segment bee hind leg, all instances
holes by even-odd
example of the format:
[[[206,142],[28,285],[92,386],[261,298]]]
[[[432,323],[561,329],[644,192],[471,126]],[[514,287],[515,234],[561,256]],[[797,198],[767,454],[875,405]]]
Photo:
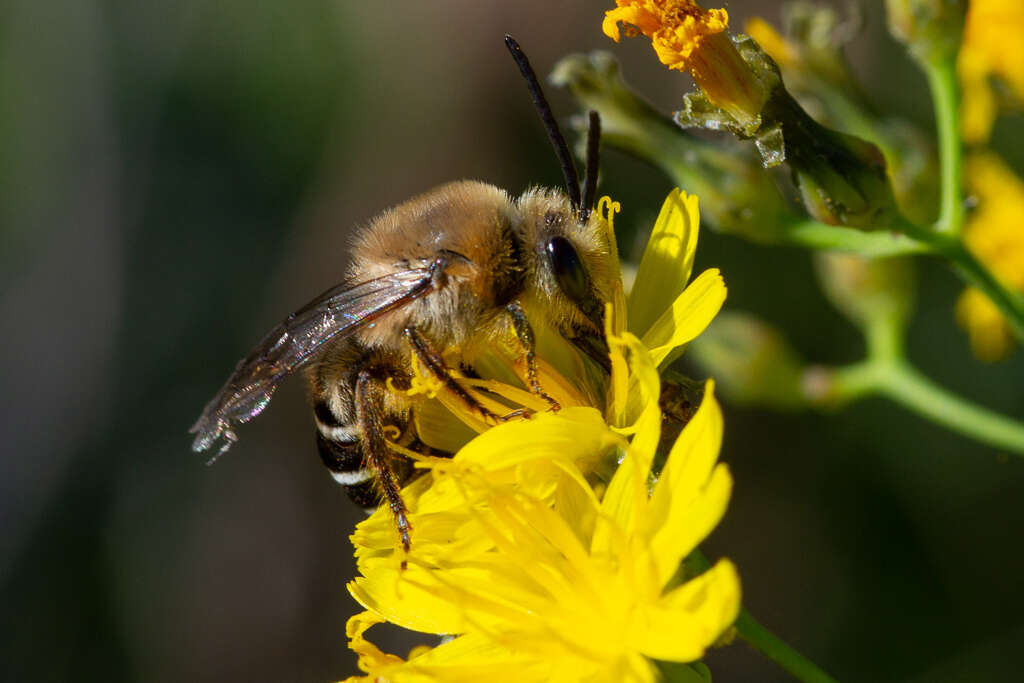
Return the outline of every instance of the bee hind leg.
[[[355,400],[356,416],[362,435],[362,447],[365,466],[374,472],[378,491],[383,503],[387,504],[394,516],[403,549],[407,554],[411,546],[410,533],[412,528],[408,519],[408,511],[400,492],[402,481],[393,464],[393,455],[386,441],[383,420],[383,394],[386,385],[371,369],[362,369],[358,375],[355,388]]]
[[[415,327],[410,326],[405,329],[404,333],[411,345],[416,358],[443,384],[444,388],[463,403],[467,409],[480,415],[484,420],[496,423],[505,422],[515,418],[527,417],[532,413],[527,409],[518,409],[504,415],[499,415],[490,410],[460,384],[448,368],[441,355]]]

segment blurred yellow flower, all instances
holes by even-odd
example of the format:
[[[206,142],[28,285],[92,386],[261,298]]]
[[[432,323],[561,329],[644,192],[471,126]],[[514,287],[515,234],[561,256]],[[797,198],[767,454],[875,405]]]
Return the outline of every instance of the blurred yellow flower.
[[[977,198],[977,207],[971,214],[964,232],[964,239],[968,248],[981,260],[1011,289],[1024,294],[1024,181],[993,152],[970,156],[965,165],[965,177],[970,191]],[[982,360],[995,361],[1005,357],[1014,347],[1014,336],[1006,320],[992,302],[981,291],[969,287],[958,300],[956,310],[958,322],[968,331],[973,352]]]
[[[349,639],[366,676],[351,681],[653,681],[657,677],[650,659],[693,662],[730,626],[739,611],[740,587],[735,567],[725,559],[703,574],[683,581],[676,575],[682,560],[720,521],[730,496],[731,478],[725,465],[716,464],[723,423],[710,381],[698,411],[671,448],[655,485],[653,467],[661,429],[659,365],[703,330],[721,307],[726,291],[716,270],[705,273],[687,287],[697,238],[697,199],[675,191],[667,199],[641,263],[627,312],[622,293],[609,306],[607,333],[613,368],[606,399],[593,405],[579,405],[486,429],[450,459],[420,457],[417,465],[429,471],[403,491],[416,537],[408,555],[396,546],[392,519],[381,509],[358,526],[352,538],[360,574],[348,588],[367,611],[349,620]],[[417,648],[407,660],[381,651],[364,636],[368,628],[386,621],[415,631],[456,636],[436,648]],[[628,322],[646,341],[625,330]]]
[[[757,42],[766,53],[782,68],[791,68],[795,66],[800,58],[800,51],[799,47],[779,33],[771,24],[761,17],[755,16],[749,19],[745,26],[746,33]]]
[[[971,143],[982,143],[988,139],[998,111],[998,94],[992,82],[997,81],[1003,88],[1003,95],[1018,103],[1024,102],[1024,50],[1019,43],[1024,31],[1024,3],[1019,0],[970,0],[964,28],[963,42],[958,58],[957,68],[962,87],[962,134],[965,141]]]
[[[724,9],[705,10],[692,0],[616,0],[617,8],[606,11],[602,26],[603,33],[618,43],[620,37],[619,23],[627,24],[626,35],[632,37],[642,33],[649,38],[660,61],[671,69],[689,72],[710,102],[742,121],[753,120],[759,115],[769,93],[741,57],[727,34],[728,14]]]

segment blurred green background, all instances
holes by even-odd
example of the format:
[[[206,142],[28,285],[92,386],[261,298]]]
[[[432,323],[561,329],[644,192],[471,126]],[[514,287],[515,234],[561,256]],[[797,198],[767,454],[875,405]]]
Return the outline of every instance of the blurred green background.
[[[667,112],[690,86],[688,78],[662,70],[644,40],[614,45],[599,33],[605,2],[513,2],[354,3],[341,0],[125,2],[7,0],[0,12],[0,319],[7,349],[0,367],[4,453],[0,465],[0,679],[7,681],[330,681],[356,672],[344,635],[345,620],[358,609],[343,587],[354,571],[347,536],[360,516],[319,462],[301,380],[287,383],[263,417],[241,430],[242,442],[211,468],[190,451],[186,430],[241,356],[283,316],[341,278],[351,231],[384,208],[450,179],[481,178],[518,194],[532,183],[559,185],[559,170],[501,36],[515,34],[541,74],[567,52],[612,48],[622,61],[626,78]],[[737,479],[730,512],[705,549],[735,558],[743,578],[746,604],[761,621],[843,681],[967,681],[1015,679],[1024,642],[1024,463],[943,431],[879,399],[834,415],[778,414],[726,406],[725,459]],[[730,290],[727,308],[754,311],[781,327],[808,359],[839,364],[860,358],[862,341],[817,290],[807,252],[763,247],[704,232],[697,267],[720,266]],[[922,262],[918,310],[910,334],[911,358],[940,383],[1001,412],[1024,419],[1024,355],[993,367],[974,362],[950,309],[961,285],[943,266]],[[922,76],[885,33],[881,1],[865,3],[866,26],[849,53],[874,103],[930,128],[930,104]],[[601,189],[622,202],[622,243],[649,226],[670,184],[661,174],[621,154],[605,153]],[[773,664],[736,642],[708,657],[716,680],[788,680]],[[995,141],[1018,168],[1024,167],[1020,120],[1003,120]],[[778,2],[727,2],[736,30],[754,10],[777,22]],[[576,113],[570,97],[548,88],[557,114]]]

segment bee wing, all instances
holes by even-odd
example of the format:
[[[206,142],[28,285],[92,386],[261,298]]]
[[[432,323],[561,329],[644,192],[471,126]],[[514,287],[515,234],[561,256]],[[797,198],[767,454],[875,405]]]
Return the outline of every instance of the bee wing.
[[[233,428],[252,419],[267,406],[275,389],[283,379],[313,360],[327,342],[342,338],[371,323],[381,315],[404,305],[433,290],[431,270],[427,268],[400,271],[354,285],[343,284],[330,289],[291,315],[271,331],[249,355],[238,364],[234,372],[219,392],[208,404],[189,432],[196,434],[192,449],[197,452],[206,450],[223,438],[219,453],[224,453],[237,438]]]

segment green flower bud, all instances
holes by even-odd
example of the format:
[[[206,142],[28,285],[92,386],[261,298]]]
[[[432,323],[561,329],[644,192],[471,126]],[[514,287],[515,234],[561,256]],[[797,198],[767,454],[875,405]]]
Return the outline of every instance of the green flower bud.
[[[765,168],[787,162],[806,209],[813,218],[828,224],[858,227],[890,228],[900,223],[900,217],[886,171],[885,158],[874,144],[823,126],[808,115],[785,88],[777,64],[747,35],[736,38],[736,46],[752,72],[771,84],[770,94],[756,122],[740,121],[715,106],[701,93],[690,93],[684,97],[684,108],[676,113],[675,120],[681,126],[728,130],[740,137],[754,140]]]
[[[740,235],[757,242],[774,242],[779,240],[783,217],[789,212],[770,174],[764,170],[750,151],[737,143],[730,145],[713,144],[687,133],[633,92],[623,80],[616,60],[607,52],[593,52],[588,55],[574,54],[563,58],[555,67],[550,77],[552,83],[561,87],[568,87],[584,108],[598,111],[602,121],[602,143],[630,153],[661,168],[679,187],[700,197],[702,218],[715,230]],[[585,119],[579,119],[580,129],[585,131]]]
[[[781,34],[765,20],[755,17],[747,22],[746,31],[778,65],[788,90],[806,111],[821,123],[861,138],[877,145],[885,157],[888,172],[899,207],[918,224],[933,223],[938,202],[938,165],[936,152],[930,137],[906,120],[879,115],[865,97],[850,69],[843,50],[859,23],[856,16],[843,21],[834,9],[803,2],[794,2],[784,6]]]
[[[898,329],[904,329],[913,305],[915,277],[912,260],[900,257],[871,259],[851,254],[835,252],[820,252],[815,255],[816,269],[825,294],[836,307],[859,328],[866,329],[877,323],[891,324]]]
[[[778,330],[752,315],[727,311],[719,315],[707,330],[691,343],[688,353],[715,380],[723,395],[734,403],[769,406],[777,408],[796,409],[806,404],[803,388],[804,361]]]
[[[928,62],[953,56],[959,46],[967,4],[966,0],[886,0],[889,30],[896,39],[906,44],[912,54],[920,60]]]

